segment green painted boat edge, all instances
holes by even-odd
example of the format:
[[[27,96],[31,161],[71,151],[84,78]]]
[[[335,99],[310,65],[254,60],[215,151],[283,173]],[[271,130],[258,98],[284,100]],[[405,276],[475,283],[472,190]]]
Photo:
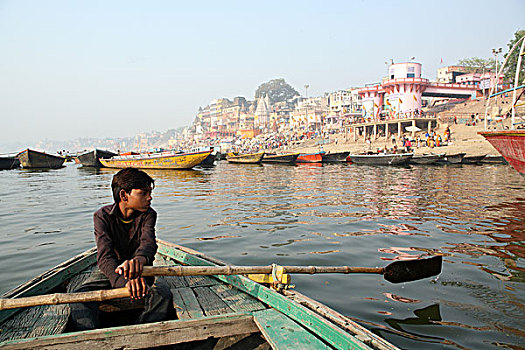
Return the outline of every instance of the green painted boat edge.
[[[306,308],[293,302],[285,296],[280,294],[245,277],[232,275],[228,276],[224,275],[214,276],[222,281],[240,289],[288,316],[331,345],[339,349],[372,349],[356,338],[335,325],[315,314]],[[212,266],[216,264],[191,254],[182,251],[166,242],[158,240],[158,253],[176,260],[184,264],[199,266]]]
[[[264,337],[273,349],[296,349],[300,343],[301,349],[330,349],[330,347],[306,329],[298,326],[293,320],[282,313],[273,308],[253,312],[254,320]]]
[[[43,294],[48,292],[62,283],[95,263],[96,263],[96,248],[92,248],[60,264],[25,283],[3,294],[2,297],[7,297],[11,298],[18,297],[26,297]],[[22,309],[12,309],[8,310],[0,310],[0,323],[3,322]]]

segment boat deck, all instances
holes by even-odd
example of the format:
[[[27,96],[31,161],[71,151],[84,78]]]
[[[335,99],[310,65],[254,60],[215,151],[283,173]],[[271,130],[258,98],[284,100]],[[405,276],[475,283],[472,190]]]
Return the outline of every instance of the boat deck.
[[[147,324],[116,326],[81,332],[71,332],[68,328],[69,308],[68,304],[31,307],[20,310],[0,310],[0,348],[5,349],[32,349],[41,348],[68,349],[89,344],[89,348],[98,349],[169,347],[175,349],[195,348],[204,349],[222,349],[231,348],[254,349],[284,348],[303,349],[338,348],[377,349],[396,349],[392,345],[325,306],[294,291],[287,292],[283,295],[241,276],[179,276],[159,277],[170,286],[173,297],[173,316],[171,320]],[[93,249],[64,263],[8,293],[4,297],[19,297],[37,294],[61,292],[74,290],[95,268],[95,250]],[[154,265],[226,265],[221,261],[190,250],[185,251],[169,246],[160,245]],[[140,312],[140,302],[131,302],[127,298],[102,303],[100,308],[104,315],[118,314],[123,312]]]

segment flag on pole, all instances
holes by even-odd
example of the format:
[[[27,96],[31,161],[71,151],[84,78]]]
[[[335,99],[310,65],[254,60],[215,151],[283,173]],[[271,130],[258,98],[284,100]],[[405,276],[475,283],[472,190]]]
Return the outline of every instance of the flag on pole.
[[[442,57],[440,63],[442,66],[443,62],[443,58]]]

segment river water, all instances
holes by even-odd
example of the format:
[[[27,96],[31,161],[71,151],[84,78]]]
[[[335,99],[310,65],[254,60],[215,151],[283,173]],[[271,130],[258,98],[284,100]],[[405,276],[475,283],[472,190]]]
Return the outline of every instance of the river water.
[[[357,321],[404,349],[489,349],[505,347],[523,349],[525,340],[525,179],[509,166],[491,165],[380,167],[341,165],[254,166],[220,163],[215,168],[189,171],[148,171],[156,180],[153,204],[158,213],[157,234],[159,238],[187,246],[236,265],[323,265],[384,266],[396,260],[426,257],[439,254],[444,256],[443,272],[436,278],[392,285],[379,275],[294,275],[292,279],[297,290],[322,302]],[[12,170],[0,171],[0,294],[93,246],[92,215],[97,208],[112,201],[110,183],[115,170],[106,169],[94,170],[70,164],[61,169],[44,171]]]

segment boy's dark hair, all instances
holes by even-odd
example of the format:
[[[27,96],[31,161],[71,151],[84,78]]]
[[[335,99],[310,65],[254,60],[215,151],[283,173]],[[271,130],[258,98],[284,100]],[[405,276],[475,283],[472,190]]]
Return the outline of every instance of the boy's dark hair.
[[[127,193],[130,193],[132,189],[154,189],[154,180],[148,174],[143,171],[136,168],[130,168],[124,168],[114,175],[111,186],[115,203],[120,203],[120,191],[123,190]]]

